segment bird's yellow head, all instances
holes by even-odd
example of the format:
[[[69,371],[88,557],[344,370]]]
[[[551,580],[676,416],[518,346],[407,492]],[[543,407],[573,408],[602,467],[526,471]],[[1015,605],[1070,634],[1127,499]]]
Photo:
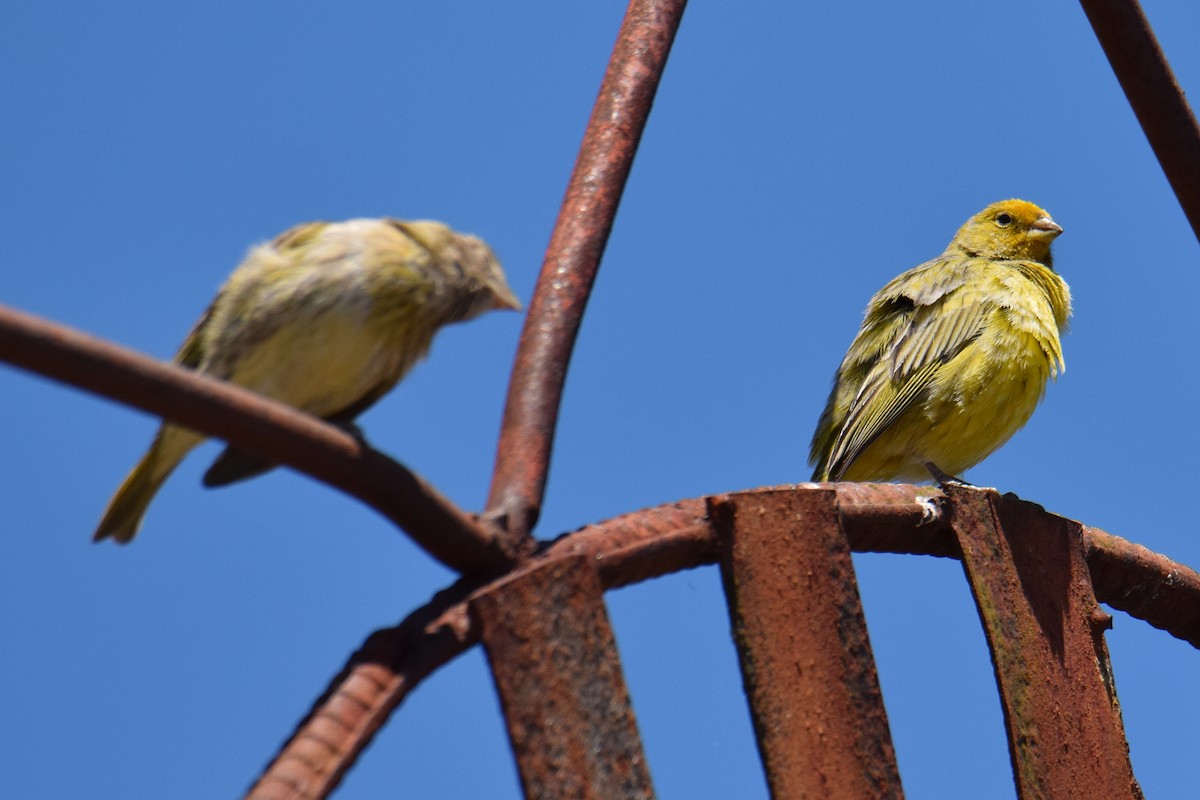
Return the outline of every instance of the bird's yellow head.
[[[502,267],[490,247],[475,236],[457,233],[441,222],[424,220],[406,222],[389,218],[388,222],[436,257],[436,264],[446,284],[457,288],[461,296],[455,299],[459,306],[453,315],[460,320],[471,319],[487,310],[498,309],[521,310],[522,305],[507,283]]]
[[[1017,199],[1011,199],[992,204],[968,220],[959,230],[950,244],[949,250],[964,252],[973,256],[995,259],[1019,259],[1036,261],[1051,266],[1050,244],[1063,230],[1046,211],[1032,203]]]

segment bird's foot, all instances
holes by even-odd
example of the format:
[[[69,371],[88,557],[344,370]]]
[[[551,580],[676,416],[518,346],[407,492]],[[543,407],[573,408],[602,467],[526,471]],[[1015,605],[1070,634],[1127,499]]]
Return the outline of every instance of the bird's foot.
[[[930,461],[923,462],[923,466],[928,470],[936,482],[940,485],[956,485],[961,486],[974,487],[974,485],[962,479],[947,473],[940,469],[937,465]]]

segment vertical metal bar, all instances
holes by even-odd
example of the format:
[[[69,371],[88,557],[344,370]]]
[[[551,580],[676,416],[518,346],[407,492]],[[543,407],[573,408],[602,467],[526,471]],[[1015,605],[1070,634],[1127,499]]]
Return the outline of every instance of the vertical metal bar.
[[[1081,526],[1010,495],[1002,498],[993,490],[949,485],[943,488],[952,501],[951,524],[962,548],[964,569],[973,591],[992,654],[1005,717],[1018,795],[1021,800],[1130,800],[1143,797],[1132,772],[1103,631],[1112,624],[1095,599],[1083,551]]]
[[[591,559],[582,555],[548,561],[504,580],[472,600],[470,609],[478,624],[500,698],[526,797],[535,800],[546,798],[572,798],[576,800],[645,800],[655,796],[603,599],[603,590]]]
[[[848,545],[840,524],[836,491],[828,490],[753,492],[713,499],[709,510],[721,534],[720,559],[734,633],[761,754],[773,798],[901,798],[903,794]]]
[[[1137,118],[1198,239],[1200,239],[1200,128],[1137,0],[1081,0],[1081,4]]]
[[[627,178],[687,0],[631,0],[594,107],[544,261],[519,344],[511,378],[488,505],[488,516],[504,521],[512,540],[524,539],[532,529],[540,512],[559,407],[570,355]]]

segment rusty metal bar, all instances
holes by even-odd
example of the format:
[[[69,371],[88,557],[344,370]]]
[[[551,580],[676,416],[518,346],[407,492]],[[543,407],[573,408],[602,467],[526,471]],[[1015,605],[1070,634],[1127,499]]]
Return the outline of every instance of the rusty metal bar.
[[[150,357],[26,313],[0,306],[0,359],[30,371],[165,417],[206,434],[230,441],[249,452],[302,471],[361,500],[404,529],[422,547],[440,562],[461,572],[498,571],[513,561],[493,532],[465,514],[413,472],[341,430],[318,419],[244,389]]]
[[[1130,104],[1196,236],[1200,240],[1200,128],[1137,0],[1079,0]]]
[[[648,800],[654,793],[604,602],[603,588],[593,565],[585,555],[551,559],[497,583],[474,596],[469,606],[478,623],[504,713],[526,798],[576,798],[580,800]]]
[[[597,98],[548,248],[520,340],[509,388],[486,516],[502,521],[511,541],[520,541],[532,531],[541,509],[561,395],[571,352],[618,206],[686,0],[631,0]]]
[[[1011,496],[1002,498],[993,490],[948,485],[945,490],[952,502],[952,526],[962,549],[964,565],[989,643],[1002,702],[1018,795],[1021,800],[1140,800],[1142,794],[1133,775],[1103,631],[1111,626],[1111,618],[1098,607],[1086,567],[1081,526]]]
[[[709,510],[722,540],[720,561],[743,679],[771,795],[777,798],[903,798],[903,793],[847,539],[840,524],[836,492],[827,488],[800,492],[756,492],[713,498]]]
[[[408,617],[402,624],[375,632],[339,674],[264,773],[255,788],[270,786],[274,793],[251,796],[305,800],[327,797],[393,710],[424,677],[478,643],[481,635],[462,598],[481,585],[460,582]],[[707,507],[712,498],[697,498],[656,506],[582,528],[544,545],[536,560],[580,556],[595,564],[603,586],[612,589],[717,561],[717,534]],[[1097,528],[1084,528],[1083,543],[1098,599],[1156,626],[1200,648],[1200,573]],[[842,483],[769,488],[757,491],[792,491],[796,493],[836,490],[841,523],[853,550],[956,557],[960,552],[949,524],[949,506],[941,490],[903,485]],[[323,735],[317,721],[331,714],[344,721],[336,736]],[[336,706],[335,698],[348,693],[358,699],[352,714]]]
[[[350,659],[245,797],[249,800],[322,800],[330,795],[395,708],[422,679],[478,642],[479,636],[468,615],[466,599],[479,585],[463,579],[434,597],[429,603],[413,612],[399,625],[374,632]]]
[[[1099,600],[1139,618],[1200,649],[1200,573],[1141,546],[1095,528],[1084,526],[1085,552],[1091,577]]]
[[[427,675],[481,641],[478,621],[468,613],[465,597],[480,586],[462,580],[413,613],[399,625],[374,632],[331,683],[279,753],[273,758],[247,797],[260,800],[320,800],[329,796],[392,712]],[[537,559],[577,558],[595,565],[605,588],[611,588],[714,562],[714,538],[709,531],[703,499],[652,508],[582,529],[547,546]],[[352,693],[358,702],[348,711],[338,706],[336,698]],[[333,715],[342,721],[332,735],[320,720]]]

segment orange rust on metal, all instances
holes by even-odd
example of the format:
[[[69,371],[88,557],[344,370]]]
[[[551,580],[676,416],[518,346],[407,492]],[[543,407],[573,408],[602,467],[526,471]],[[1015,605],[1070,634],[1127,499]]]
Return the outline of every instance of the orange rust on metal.
[[[836,491],[843,525],[853,550],[857,552],[884,552],[928,555],[959,558],[958,544],[948,529],[944,507],[945,497],[941,491],[933,487],[893,484],[857,483],[807,483],[779,488],[803,491],[812,487],[822,487]]]
[[[1081,4],[1131,106],[1196,236],[1200,239],[1200,145],[1200,127],[1137,0],[1081,0]]]
[[[623,515],[596,525],[587,526],[543,545],[542,557],[551,558],[573,555],[585,555],[595,564],[604,588],[611,589],[690,568],[713,563],[715,559],[715,540],[711,533],[704,498],[667,504]]]
[[[504,523],[511,540],[520,541],[532,531],[541,509],[560,402],[570,356],[597,271],[652,103],[686,4],[686,0],[631,0],[619,33],[555,225],[519,343],[509,388],[486,515]]]
[[[1081,526],[1012,496],[1001,497],[993,490],[949,485],[944,489],[951,500],[952,526],[962,548],[964,566],[987,635],[1003,705],[1018,795],[1021,800],[1113,800],[1143,797],[1133,775],[1103,632],[1112,622],[1097,604],[1084,558]]]
[[[1200,573],[1137,544],[1097,529],[1084,526],[1085,550],[1091,577],[1099,600],[1140,618],[1200,649]]]
[[[376,710],[378,696],[394,692],[399,677],[383,667],[372,664],[358,664],[340,680],[336,691],[324,699],[317,712],[305,721],[300,733],[291,739],[276,760],[246,795],[254,800],[309,800],[327,797],[342,779],[345,770],[361,750],[355,743],[368,741],[383,721]]]
[[[902,798],[903,794],[848,544],[840,525],[836,492],[828,488],[804,491],[755,492],[716,497],[711,502],[711,514],[721,535],[721,565],[733,629],[759,746],[772,796],[780,798]]]
[[[257,784],[254,797],[325,798],[369,742],[375,731],[422,679],[478,642],[480,632],[466,612],[465,597],[481,584],[461,581],[409,616],[402,624],[375,632],[335,679]],[[695,498],[645,509],[582,528],[545,544],[533,563],[569,555],[582,556],[595,565],[606,590],[716,562],[717,536],[707,512],[708,498]],[[1098,598],[1200,647],[1200,575],[1191,569],[1099,529],[1084,528],[1084,541],[1088,564]],[[960,553],[947,522],[949,504],[939,490],[905,485],[847,483],[775,487],[751,492],[787,491],[799,494],[833,489],[837,494],[840,518],[853,550],[949,556]],[[367,703],[347,734],[331,751],[292,756],[341,687],[361,674],[368,675],[378,690],[354,695]],[[257,789],[301,784],[321,790],[265,795]]]
[[[553,559],[504,579],[473,597],[469,607],[477,621],[504,712],[526,798],[578,798],[582,800],[639,800],[655,796],[604,603],[603,588],[592,563],[584,555]]]
[[[479,641],[478,631],[470,622],[465,599],[479,584],[463,580],[442,592],[395,627],[375,631],[356,652],[246,795],[250,800],[319,800],[330,795],[392,712],[422,679]]]

